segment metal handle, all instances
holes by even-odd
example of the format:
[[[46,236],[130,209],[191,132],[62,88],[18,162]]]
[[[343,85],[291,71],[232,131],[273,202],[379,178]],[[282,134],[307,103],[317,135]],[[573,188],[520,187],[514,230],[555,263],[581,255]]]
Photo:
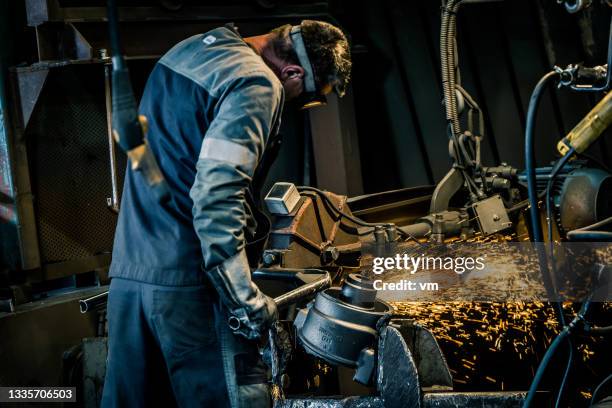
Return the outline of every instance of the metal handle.
[[[332,283],[332,280],[329,272],[320,271],[320,277],[313,281],[305,284],[273,299],[276,304],[279,308],[286,305],[298,302],[319,291],[330,287]],[[235,332],[240,329],[242,324],[239,318],[233,315],[228,318],[228,324],[231,330]],[[298,272],[296,273],[287,273],[287,278],[295,278]],[[261,271],[257,271],[261,275]],[[278,273],[274,276],[278,277]]]

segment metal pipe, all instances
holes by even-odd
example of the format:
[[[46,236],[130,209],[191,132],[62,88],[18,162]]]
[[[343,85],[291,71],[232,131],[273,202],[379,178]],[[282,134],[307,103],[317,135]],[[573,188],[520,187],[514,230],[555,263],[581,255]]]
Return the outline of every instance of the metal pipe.
[[[104,67],[105,79],[105,94],[106,114],[109,154],[109,161],[111,180],[111,197],[107,198],[107,205],[109,209],[115,213],[119,213],[119,193],[118,188],[117,165],[115,146],[112,129],[112,105],[111,74],[112,66],[106,63]]]
[[[109,291],[106,291],[86,299],[79,300],[79,305],[81,313],[86,313],[93,310],[99,309],[102,305],[107,304]]]
[[[274,300],[279,308],[288,304],[295,303],[307,297],[331,286],[332,282],[330,274],[326,271],[319,279],[301,286],[293,290],[274,298]]]

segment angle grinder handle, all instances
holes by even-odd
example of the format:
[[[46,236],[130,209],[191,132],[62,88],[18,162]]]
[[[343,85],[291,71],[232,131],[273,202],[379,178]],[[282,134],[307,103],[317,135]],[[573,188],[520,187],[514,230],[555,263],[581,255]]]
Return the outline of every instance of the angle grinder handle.
[[[295,303],[331,286],[332,282],[331,276],[327,271],[317,279],[301,286],[277,297],[273,299],[278,308],[290,304]],[[228,320],[229,329],[235,332],[241,328],[241,322],[239,318],[231,314]]]

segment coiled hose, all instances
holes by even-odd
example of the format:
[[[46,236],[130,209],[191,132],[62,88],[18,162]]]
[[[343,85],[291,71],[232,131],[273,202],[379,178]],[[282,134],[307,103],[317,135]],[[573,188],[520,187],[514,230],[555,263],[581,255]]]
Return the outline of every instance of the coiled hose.
[[[456,62],[455,59],[456,53],[455,49],[456,17],[461,1],[455,0],[449,0],[443,10],[442,15],[440,39],[440,44],[441,72],[446,114],[446,119],[450,122],[452,132],[455,136],[460,133],[460,127],[458,115],[457,99],[455,89],[456,84],[455,77]]]

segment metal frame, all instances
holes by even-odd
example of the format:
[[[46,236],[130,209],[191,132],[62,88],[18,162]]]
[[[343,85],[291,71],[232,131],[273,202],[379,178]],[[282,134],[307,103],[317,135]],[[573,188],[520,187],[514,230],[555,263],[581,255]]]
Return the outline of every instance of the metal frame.
[[[329,6],[327,1],[320,1],[315,3],[305,2],[301,4],[279,4],[272,8],[263,8],[255,4],[251,5],[225,6],[185,6],[175,11],[170,11],[158,6],[126,7],[119,7],[120,21],[174,21],[178,20],[219,21],[239,21],[261,19],[261,17],[278,20],[288,20],[309,17],[329,17]],[[61,7],[59,0],[26,0],[27,23],[31,26],[36,26],[49,22],[101,22],[106,21],[106,7]]]

